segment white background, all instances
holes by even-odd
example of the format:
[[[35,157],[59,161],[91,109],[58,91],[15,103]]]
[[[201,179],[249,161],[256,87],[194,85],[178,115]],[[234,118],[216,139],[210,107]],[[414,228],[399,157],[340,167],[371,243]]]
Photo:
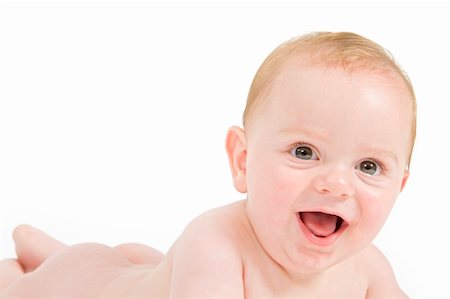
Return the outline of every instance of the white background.
[[[263,59],[280,43],[291,37],[311,31],[353,31],[376,41],[391,51],[413,80],[418,100],[418,133],[409,182],[376,242],[391,261],[401,286],[413,298],[450,298],[449,159],[449,6],[444,4],[333,2],[201,4],[183,3],[173,4],[137,2],[3,2],[0,7],[1,42],[0,137],[0,258],[13,257],[14,249],[10,234],[19,223],[30,223],[68,244],[92,241],[113,245],[131,241],[144,243],[166,251],[191,219],[207,210],[244,197],[233,189],[224,148],[226,129],[233,124],[240,125],[247,92],[254,74]]]

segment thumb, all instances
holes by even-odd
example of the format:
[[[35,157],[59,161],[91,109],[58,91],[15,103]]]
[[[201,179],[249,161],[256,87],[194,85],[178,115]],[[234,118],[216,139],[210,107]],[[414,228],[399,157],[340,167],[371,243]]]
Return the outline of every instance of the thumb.
[[[55,253],[67,247],[66,245],[60,242],[41,231],[29,225],[23,224],[15,228],[13,234],[13,238],[15,243],[18,260],[26,272],[34,271],[37,267],[49,257]]]

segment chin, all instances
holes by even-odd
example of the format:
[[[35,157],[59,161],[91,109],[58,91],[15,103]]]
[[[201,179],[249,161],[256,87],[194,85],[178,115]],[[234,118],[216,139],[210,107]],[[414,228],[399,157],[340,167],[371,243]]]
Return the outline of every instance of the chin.
[[[295,275],[296,274],[300,275],[309,274],[316,274],[321,272],[338,264],[347,258],[340,258],[336,256],[336,252],[331,252],[327,253],[321,252],[309,252],[307,253],[300,253],[295,254],[295,258],[291,257],[286,258],[287,263],[283,267],[289,272]]]

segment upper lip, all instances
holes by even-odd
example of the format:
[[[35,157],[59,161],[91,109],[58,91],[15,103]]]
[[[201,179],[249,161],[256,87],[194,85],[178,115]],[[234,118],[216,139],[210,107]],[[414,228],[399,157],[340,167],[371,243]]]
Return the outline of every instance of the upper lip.
[[[312,209],[307,209],[298,211],[298,213],[307,212],[319,212],[340,217],[345,223],[349,224],[351,223],[349,217],[348,217],[339,211],[335,211],[322,208],[310,208]]]

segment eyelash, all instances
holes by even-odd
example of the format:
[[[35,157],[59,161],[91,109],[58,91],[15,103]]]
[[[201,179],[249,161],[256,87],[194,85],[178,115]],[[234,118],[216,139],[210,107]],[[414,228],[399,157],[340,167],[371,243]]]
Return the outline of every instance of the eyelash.
[[[307,146],[311,148],[317,155],[318,157],[317,151],[313,145],[309,143],[305,142],[298,142],[294,144],[289,147],[288,152],[289,153],[294,149],[301,146]]]
[[[288,153],[289,153],[294,149],[301,146],[307,146],[317,153],[314,146],[311,144],[307,142],[298,142],[289,147]],[[382,174],[386,172],[387,169],[384,163],[377,159],[373,158],[369,158],[365,159],[362,159],[361,162],[367,160],[375,162],[380,168]]]

